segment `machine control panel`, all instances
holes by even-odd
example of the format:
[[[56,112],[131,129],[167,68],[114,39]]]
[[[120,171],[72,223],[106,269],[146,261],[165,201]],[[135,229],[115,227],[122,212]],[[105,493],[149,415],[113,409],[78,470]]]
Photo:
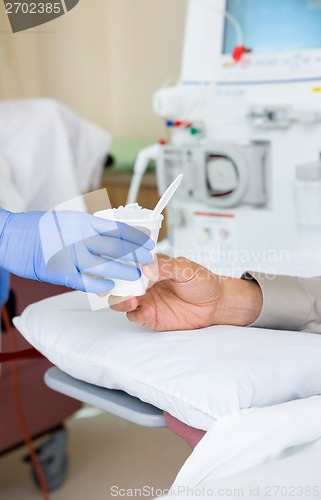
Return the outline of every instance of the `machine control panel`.
[[[257,82],[261,80],[279,81],[283,79],[288,79],[292,80],[315,78],[317,74],[321,79],[321,54],[320,50],[311,50],[303,52],[290,52],[267,55],[253,54],[246,54],[236,63],[230,55],[222,55],[218,70],[218,81],[229,79],[248,80],[253,80],[253,82]]]

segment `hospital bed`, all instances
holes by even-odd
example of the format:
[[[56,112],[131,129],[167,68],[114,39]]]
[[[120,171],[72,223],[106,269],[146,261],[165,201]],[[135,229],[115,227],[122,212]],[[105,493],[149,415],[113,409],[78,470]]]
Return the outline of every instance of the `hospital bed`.
[[[249,485],[258,476],[262,484],[284,479],[283,498],[287,498],[284,492],[291,494],[289,479],[292,474],[297,488],[309,481],[315,486],[313,498],[321,498],[319,466],[321,455],[321,336],[315,334],[220,326],[185,332],[151,332],[129,322],[124,315],[109,310],[91,311],[86,295],[79,292],[70,292],[30,305],[15,322],[16,326],[29,341],[57,366],[48,371],[45,378],[49,387],[138,424],[153,427],[163,427],[165,423],[163,412],[167,412],[185,425],[202,430],[204,435],[180,471],[173,485],[173,496],[179,487],[183,499],[187,488],[215,488],[222,484],[227,488],[229,484]],[[301,476],[296,471],[301,461],[304,465]]]

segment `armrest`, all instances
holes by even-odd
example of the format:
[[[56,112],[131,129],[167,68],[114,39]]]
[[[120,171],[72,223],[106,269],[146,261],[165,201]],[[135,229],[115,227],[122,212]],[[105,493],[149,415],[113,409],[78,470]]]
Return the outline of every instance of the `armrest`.
[[[61,371],[56,367],[51,367],[45,374],[45,382],[47,386],[56,391],[88,404],[95,406],[107,412],[139,425],[149,427],[166,427],[163,411],[132,396],[122,391],[103,388],[74,378]]]

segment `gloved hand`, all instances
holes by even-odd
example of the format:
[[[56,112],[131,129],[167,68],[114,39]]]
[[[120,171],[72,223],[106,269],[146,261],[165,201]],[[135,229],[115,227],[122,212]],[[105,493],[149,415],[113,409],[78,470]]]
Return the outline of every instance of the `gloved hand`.
[[[107,220],[79,212],[60,211],[17,213],[13,213],[0,209],[0,267],[14,274],[28,278],[57,284],[84,291],[100,294],[106,293],[114,287],[113,278],[124,279],[131,281],[137,280],[141,276],[141,272],[137,267],[110,259],[118,259],[130,261],[136,264],[142,264],[150,262],[151,258],[150,250],[155,246],[147,235],[125,224],[111,220]]]

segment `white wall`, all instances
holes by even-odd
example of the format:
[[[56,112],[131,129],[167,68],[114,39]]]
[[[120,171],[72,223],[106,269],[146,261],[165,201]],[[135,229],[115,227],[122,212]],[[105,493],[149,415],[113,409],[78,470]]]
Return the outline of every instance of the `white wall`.
[[[39,94],[37,55],[35,36],[26,32],[22,34],[13,35],[11,29],[5,10],[3,2],[0,2],[0,46],[1,50],[0,65],[0,98],[6,99],[29,96],[35,96]]]
[[[109,76],[110,80],[109,93],[109,99],[112,123],[113,129],[117,135],[129,136],[133,134],[140,137],[157,137],[163,134],[163,128],[160,120],[153,115],[152,110],[151,97],[152,93],[166,82],[175,82],[180,74],[182,45],[185,20],[186,0],[109,0],[108,35],[109,57]]]
[[[9,22],[5,21],[6,28],[1,30],[0,43],[5,46],[14,84],[0,85],[1,98],[18,97],[49,96],[62,101],[84,116],[106,127],[115,135],[125,137],[156,138],[163,134],[163,124],[152,114],[151,93],[166,82],[177,80],[180,72],[181,56],[187,0],[80,0],[79,4],[65,16],[38,28],[17,34],[10,34]],[[2,65],[1,76],[11,73]],[[0,9],[0,18],[5,19],[5,13]]]

